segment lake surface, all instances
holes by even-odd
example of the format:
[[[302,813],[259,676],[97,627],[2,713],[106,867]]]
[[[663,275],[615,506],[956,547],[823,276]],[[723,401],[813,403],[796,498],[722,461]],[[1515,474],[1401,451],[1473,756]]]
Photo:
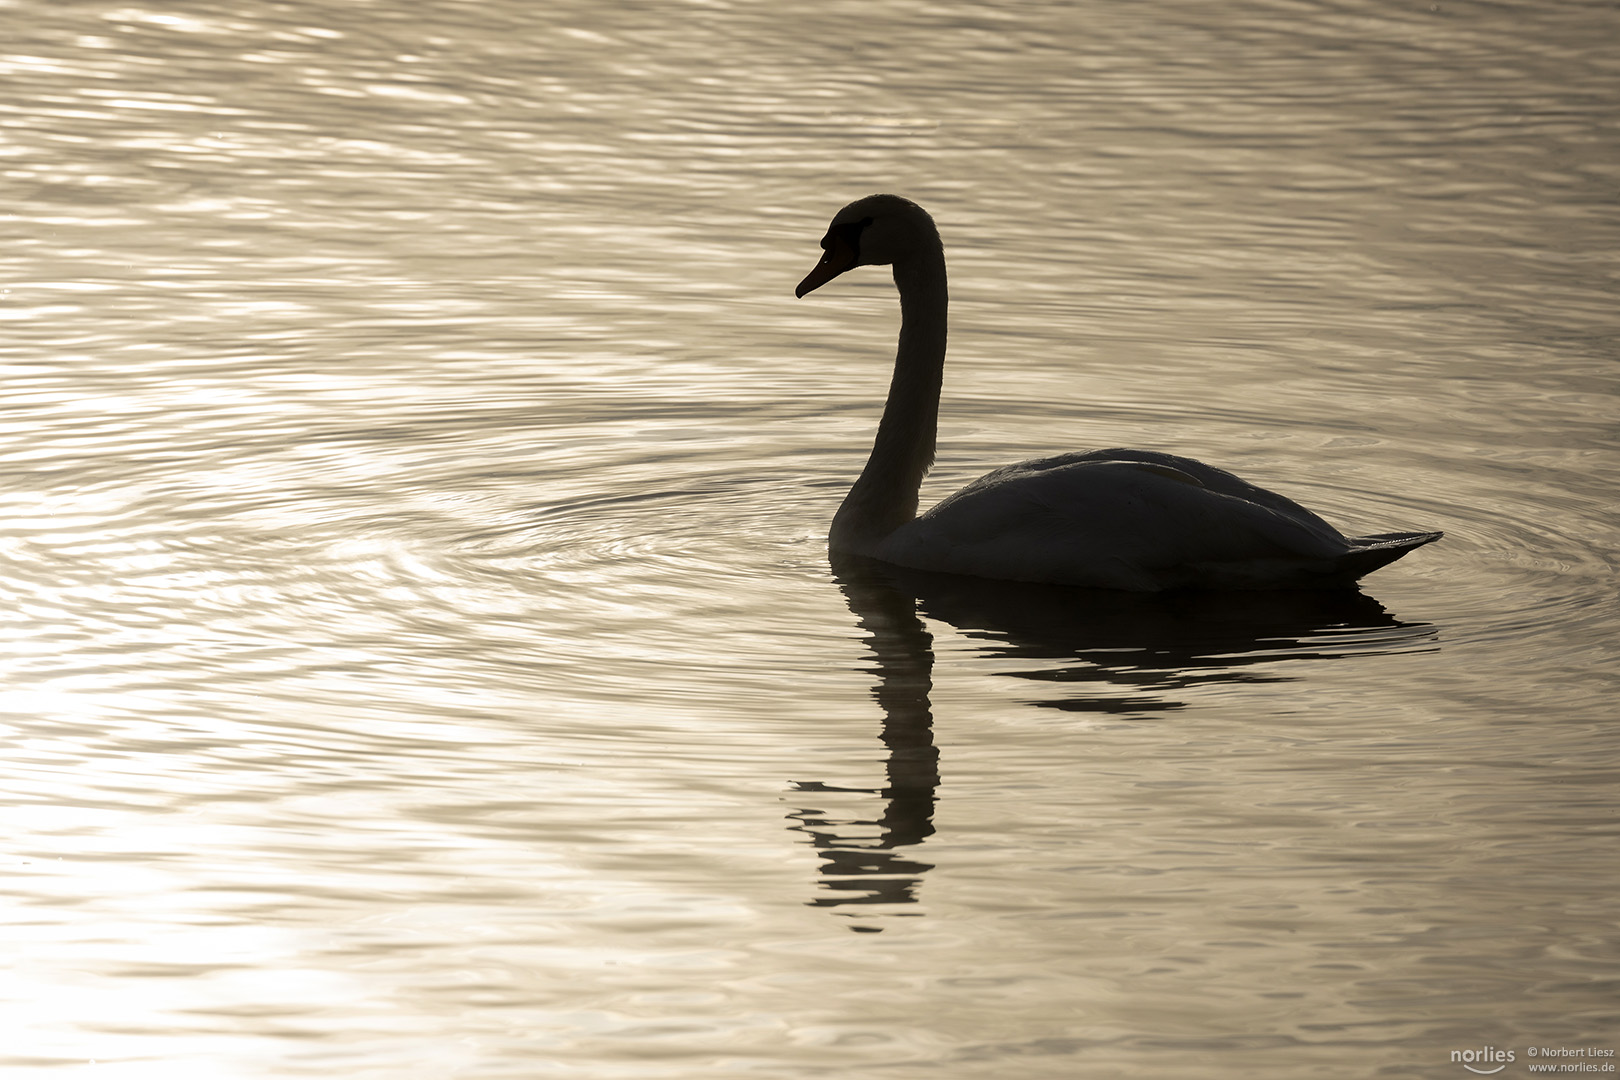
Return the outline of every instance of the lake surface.
[[[1514,1051],[1504,1075],[1526,1075],[1530,1047],[1620,1047],[1620,759],[1616,486],[1620,479],[1620,7],[1608,2],[1021,2],[623,3],[15,0],[0,5],[0,173],[3,177],[0,601],[0,889],[0,1062],[7,1076],[154,1078],[941,1078],[1470,1076],[1453,1052]],[[1350,532],[1443,528],[1448,535],[1341,595],[1135,597],[833,573],[826,524],[869,449],[899,320],[891,283],[870,269],[793,300],[833,212],[878,189],[909,194],[940,221],[952,272],[952,345],[930,503],[993,465],[1061,450],[1130,445],[1193,455],[1297,498]]]

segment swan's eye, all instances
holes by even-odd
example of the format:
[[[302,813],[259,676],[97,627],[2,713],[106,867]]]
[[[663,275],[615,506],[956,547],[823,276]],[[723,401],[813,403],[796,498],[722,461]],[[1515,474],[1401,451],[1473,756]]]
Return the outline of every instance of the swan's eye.
[[[860,247],[860,235],[874,221],[870,216],[857,221],[840,223],[831,226],[821,241],[822,250],[831,250],[835,244],[841,243],[852,251],[858,252]]]
[[[819,243],[823,250],[829,250],[835,241],[835,237],[840,238],[854,248],[858,248],[860,235],[866,228],[872,224],[874,219],[869,216],[856,221],[833,224]]]

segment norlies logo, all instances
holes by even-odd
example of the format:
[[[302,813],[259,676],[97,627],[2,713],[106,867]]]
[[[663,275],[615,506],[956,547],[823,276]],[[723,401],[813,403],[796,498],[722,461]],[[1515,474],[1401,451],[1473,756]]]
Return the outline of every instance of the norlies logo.
[[[1470,1072],[1480,1075],[1491,1075],[1501,1072],[1507,1064],[1515,1060],[1514,1050],[1501,1050],[1489,1045],[1478,1049],[1460,1050],[1452,1050],[1450,1059],[1454,1063],[1459,1063]]]

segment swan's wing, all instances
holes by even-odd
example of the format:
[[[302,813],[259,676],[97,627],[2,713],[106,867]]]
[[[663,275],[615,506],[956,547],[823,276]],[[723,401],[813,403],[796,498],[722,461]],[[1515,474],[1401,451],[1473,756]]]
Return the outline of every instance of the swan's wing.
[[[1158,589],[1193,581],[1261,579],[1291,568],[1343,556],[1349,544],[1336,529],[1291,501],[1191,459],[1140,451],[1096,451],[1020,463],[985,475],[887,538],[878,557],[920,568],[997,577],[1139,589]]]
[[[996,470],[963,489],[963,493],[994,478],[1030,473],[1054,472],[1077,464],[1126,463],[1139,465],[1164,475],[1178,474],[1211,491],[1271,509],[1286,516],[1313,523],[1333,536],[1341,535],[1331,525],[1299,504],[1277,493],[1250,483],[1235,474],[1190,458],[1155,451],[1121,448],[1076,452],[1023,462]]]

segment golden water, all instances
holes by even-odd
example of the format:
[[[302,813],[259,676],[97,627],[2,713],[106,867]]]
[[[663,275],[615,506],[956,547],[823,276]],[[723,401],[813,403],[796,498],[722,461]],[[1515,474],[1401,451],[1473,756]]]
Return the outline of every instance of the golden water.
[[[1601,2],[922,3],[372,3],[20,1],[0,5],[1,230],[0,591],[0,918],[0,1061],[9,1076],[200,1077],[937,1078],[1467,1076],[1452,1051],[1539,1046],[1620,1047],[1616,1002],[1616,342],[1620,239],[1620,8]],[[1051,451],[1126,444],[1194,455],[1300,499],[1349,531],[1442,528],[1448,536],[1338,598],[1116,598],[835,578],[823,555],[826,523],[869,445],[897,321],[892,288],[873,270],[793,300],[831,213],[870,190],[901,191],[935,212],[951,257],[954,325],[933,500],[990,466]]]

